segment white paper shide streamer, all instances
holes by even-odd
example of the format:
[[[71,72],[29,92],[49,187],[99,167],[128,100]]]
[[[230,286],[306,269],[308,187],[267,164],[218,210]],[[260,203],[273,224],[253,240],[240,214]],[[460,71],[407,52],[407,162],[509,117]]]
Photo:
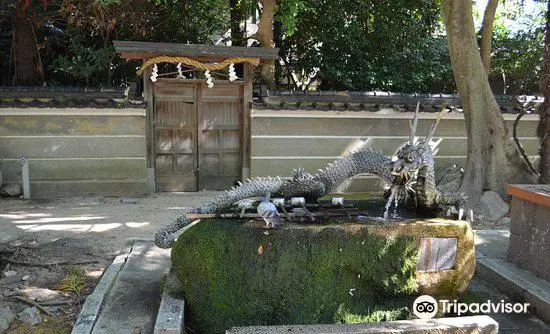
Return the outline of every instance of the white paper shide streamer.
[[[234,81],[238,79],[238,75],[237,77],[234,66],[234,63],[231,63],[229,66],[229,79],[230,81]]]
[[[157,81],[158,73],[158,67],[156,63],[155,63],[153,67],[152,73],[150,77],[150,78],[152,82],[156,82]]]
[[[177,66],[178,74],[176,78],[179,79],[183,79],[187,78],[183,75],[182,67],[182,63],[181,62],[177,64]]]
[[[214,85],[212,76],[211,75],[209,70],[206,70],[205,73],[205,77],[207,78],[207,82],[208,88],[213,88]]]
[[[236,73],[235,68],[235,63],[230,63],[228,67],[228,79],[232,82],[239,79]],[[210,70],[205,70],[204,74],[205,76],[208,88],[213,88],[214,84],[213,78]],[[183,63],[179,62],[176,67],[177,69],[177,74],[176,79],[186,79],[183,70]],[[154,63],[150,78],[152,82],[156,82],[159,75],[158,72],[158,67],[157,63]]]

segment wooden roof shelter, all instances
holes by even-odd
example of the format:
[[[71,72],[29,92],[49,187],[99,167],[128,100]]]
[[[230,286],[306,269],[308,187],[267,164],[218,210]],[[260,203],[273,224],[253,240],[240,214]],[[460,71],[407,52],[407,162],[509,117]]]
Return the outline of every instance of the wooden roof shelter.
[[[245,57],[263,59],[278,59],[278,48],[248,47],[239,47],[215,45],[179,44],[167,43],[139,42],[137,41],[113,41],[117,53],[123,58],[130,59],[148,59],[157,56],[185,56],[199,60],[218,61],[233,57]]]
[[[146,122],[146,142],[149,191],[176,191],[217,190],[226,189],[237,181],[250,176],[250,107],[252,99],[252,66],[258,65],[261,61],[278,59],[278,49],[272,48],[159,43],[128,41],[114,41],[115,50],[122,58],[144,60],[143,66],[136,73],[143,74],[144,96],[147,103]],[[178,64],[176,72],[158,74],[157,63],[167,63]],[[234,70],[237,64],[242,64],[242,70]]]

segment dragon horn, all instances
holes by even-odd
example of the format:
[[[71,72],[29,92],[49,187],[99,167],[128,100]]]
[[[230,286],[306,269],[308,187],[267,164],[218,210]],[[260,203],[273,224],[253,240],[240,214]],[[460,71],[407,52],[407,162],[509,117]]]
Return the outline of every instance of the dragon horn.
[[[414,140],[417,126],[418,124],[419,106],[419,104],[421,103],[417,102],[414,119],[411,123],[411,121],[409,121],[410,129],[411,129],[410,140],[411,145],[414,144]]]
[[[445,111],[445,107],[443,107],[438,116],[432,125],[431,125],[425,140],[425,143],[429,143],[435,132],[437,126],[442,116]]]

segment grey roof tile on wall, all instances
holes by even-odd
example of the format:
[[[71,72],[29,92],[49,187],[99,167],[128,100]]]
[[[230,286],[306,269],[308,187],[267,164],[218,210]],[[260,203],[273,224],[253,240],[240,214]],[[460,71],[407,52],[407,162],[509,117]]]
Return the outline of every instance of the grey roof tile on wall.
[[[255,109],[282,110],[299,110],[371,112],[376,112],[385,109],[392,109],[398,112],[409,112],[414,111],[417,102],[420,102],[420,111],[425,112],[439,112],[443,107],[452,112],[462,112],[462,108],[459,95],[455,94],[431,93],[409,93],[374,91],[317,91],[313,92],[305,91],[288,90],[282,91],[268,92],[267,96],[255,97],[251,106]],[[127,94],[136,90],[121,88],[100,88],[50,87],[0,87],[0,108],[27,108],[31,107],[38,108],[136,108],[145,109],[146,103],[143,99]],[[537,108],[544,100],[539,96],[512,96],[496,95],[495,97],[503,113],[518,114],[521,110],[520,106],[528,102],[532,102],[528,109],[528,113],[535,113]]]
[[[321,91],[314,92],[298,91],[277,91],[255,99],[252,104],[252,108],[256,109],[279,110],[307,110],[330,111],[362,111],[375,112],[384,109],[392,109],[398,112],[410,112],[415,110],[417,102],[420,102],[420,111],[425,112],[438,112],[445,108],[452,112],[462,113],[460,96],[456,94],[401,93],[376,91],[370,92],[355,92]],[[518,114],[526,103],[531,102],[526,108],[528,113],[536,113],[536,109],[544,100],[539,96],[511,96],[495,95],[496,100],[500,107],[502,113]]]
[[[130,89],[120,88],[92,88],[70,87],[0,87],[0,108],[100,108],[135,108],[144,109],[146,106],[146,102],[129,94]]]
[[[37,108],[99,108],[97,109],[106,108],[135,108],[144,109],[146,106],[146,101],[140,100],[109,99],[79,98],[1,98],[0,96],[0,108],[28,108],[32,107]]]

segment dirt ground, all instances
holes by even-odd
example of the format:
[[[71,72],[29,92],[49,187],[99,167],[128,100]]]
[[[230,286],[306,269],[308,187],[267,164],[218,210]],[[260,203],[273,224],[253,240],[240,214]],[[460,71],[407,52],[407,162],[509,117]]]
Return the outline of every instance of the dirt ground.
[[[70,331],[85,298],[93,289],[102,273],[110,264],[115,256],[128,249],[133,240],[152,240],[156,230],[182,214],[186,208],[198,204],[213,197],[217,192],[159,194],[141,198],[128,198],[92,197],[59,199],[43,201],[27,201],[11,199],[0,199],[0,305],[7,304],[16,314],[37,303],[53,314],[39,325],[32,328],[17,321],[13,323],[8,333],[64,333]]]

